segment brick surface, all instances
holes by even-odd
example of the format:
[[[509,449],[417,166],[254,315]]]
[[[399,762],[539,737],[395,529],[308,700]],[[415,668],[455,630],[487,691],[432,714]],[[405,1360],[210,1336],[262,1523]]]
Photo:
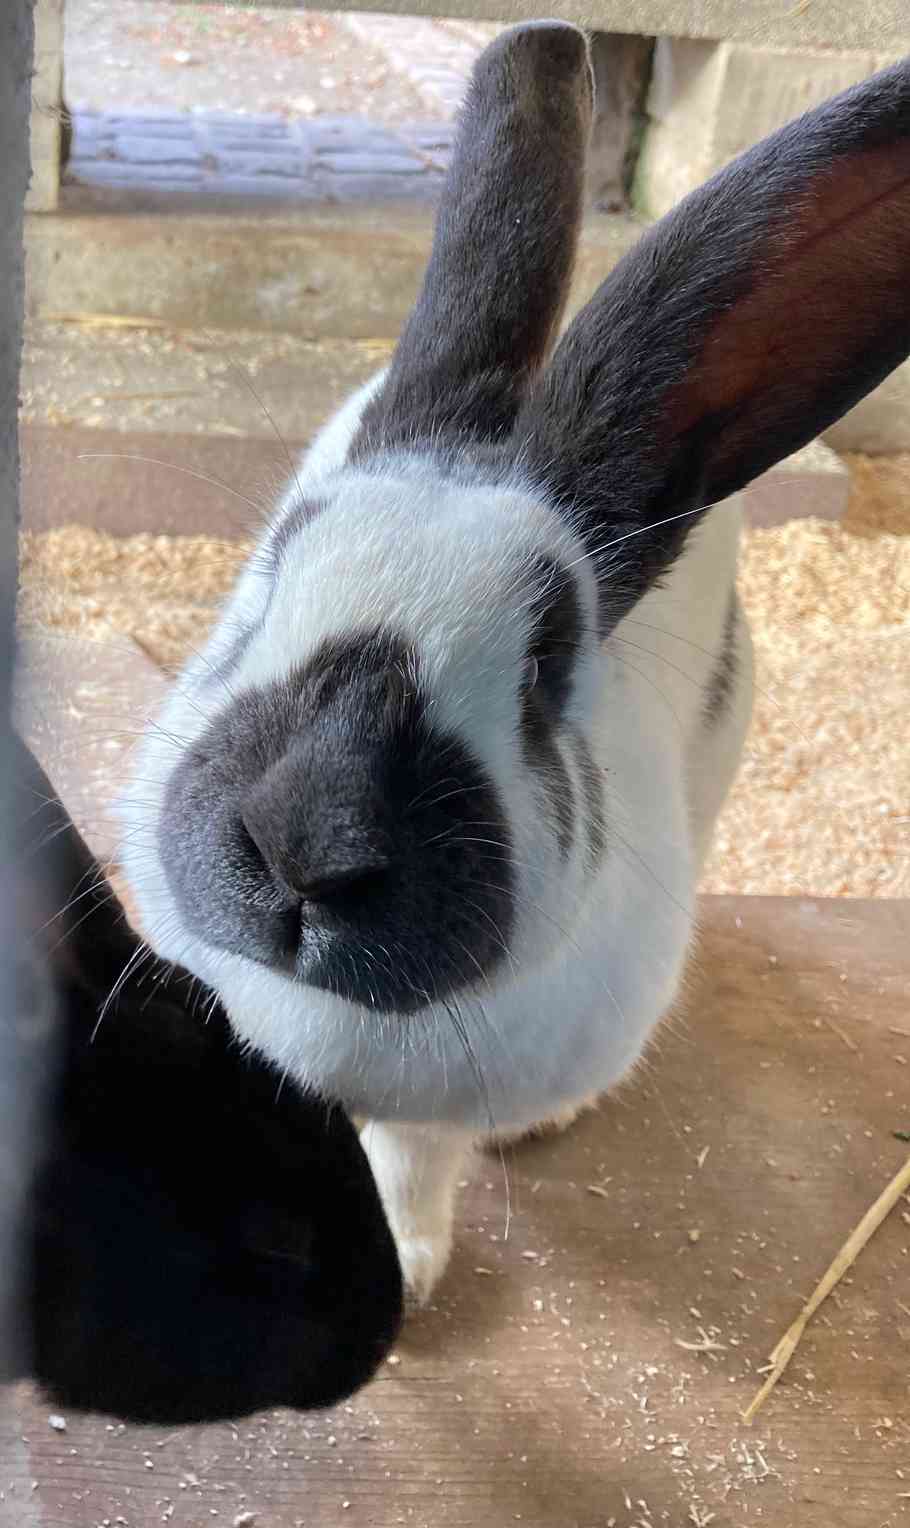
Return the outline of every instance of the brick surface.
[[[337,174],[415,174],[415,158],[412,154],[394,153],[375,153],[344,150],[324,153],[319,158],[319,168],[324,172],[333,172]]]
[[[116,159],[126,163],[131,162],[139,166],[147,164],[188,163],[199,164],[201,157],[200,150],[190,134],[181,138],[171,135],[160,137],[155,136],[119,135],[115,137],[113,146]]]
[[[135,165],[111,159],[99,161],[92,169],[91,184],[98,187],[120,186],[126,189],[144,189],[170,192],[192,188],[202,188],[203,174],[201,167],[193,164],[145,164],[141,175],[137,175]]]
[[[365,44],[384,53],[396,74],[405,78],[430,109],[448,117],[459,108],[464,95],[466,81],[478,53],[500,29],[496,24],[475,23],[469,26],[410,15],[406,17],[349,12],[339,14],[338,19]]]
[[[87,113],[73,113],[79,120],[79,131],[91,130],[92,126],[107,133],[134,133],[146,137],[183,139],[192,137],[192,120],[186,113],[172,112],[127,114],[121,113],[99,114]]]
[[[92,187],[117,187],[158,192],[187,190],[220,199],[274,196],[304,201],[318,198],[329,202],[394,198],[436,200],[450,159],[454,128],[447,124],[408,123],[395,131],[356,117],[324,117],[312,122],[269,116],[232,116],[222,113],[108,115],[77,111],[73,115],[73,142],[67,173],[69,182]]]

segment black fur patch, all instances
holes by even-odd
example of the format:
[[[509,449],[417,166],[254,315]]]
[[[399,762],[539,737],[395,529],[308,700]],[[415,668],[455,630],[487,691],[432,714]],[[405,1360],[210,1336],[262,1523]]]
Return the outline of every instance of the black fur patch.
[[[546,792],[550,810],[557,827],[559,849],[562,857],[567,858],[571,851],[575,830],[574,796],[570,777],[563,760],[546,709],[534,690],[525,696],[522,713],[521,733],[523,754],[527,765],[539,773]]]
[[[727,712],[736,680],[738,669],[736,650],[736,643],[739,621],[739,605],[735,589],[730,596],[723,632],[721,650],[706,693],[704,709],[705,722],[709,725],[716,725]]]
[[[544,359],[556,332],[567,294],[583,204],[585,147],[591,123],[593,87],[585,40],[580,30],[555,21],[505,31],[478,59],[464,102],[454,157],[440,204],[431,258],[415,309],[404,329],[384,386],[366,409],[351,451],[355,461],[396,447],[504,438],[534,373]]]
[[[262,631],[276,591],[282,562],[289,545],[298,532],[326,507],[322,502],[305,500],[291,508],[273,528],[256,554],[258,575],[269,582],[265,605],[260,615],[248,626],[240,630],[226,653],[212,665],[209,682],[226,681],[238,666],[254,638]]]
[[[527,656],[536,666],[536,684],[522,697],[522,742],[525,761],[541,775],[558,833],[560,852],[565,859],[571,851],[575,833],[575,802],[570,776],[556,741],[572,686],[575,665],[583,635],[582,612],[575,581],[570,572],[551,559],[540,556],[534,563],[535,592],[531,604],[532,623]]]
[[[700,514],[821,433],[881,381],[910,351],[910,61],[906,59],[794,121],[735,160],[655,225],[619,263],[570,325],[515,421],[514,456],[584,538],[602,584],[601,631],[606,634],[677,557]]]
[[[582,733],[575,728],[571,736],[577,765],[583,784],[585,796],[585,818],[591,867],[594,872],[601,862],[606,846],[606,818],[602,772],[597,765]]]
[[[513,917],[510,829],[492,784],[459,739],[439,732],[423,703],[416,655],[404,644],[376,632],[327,643],[290,678],[239,695],[183,757],[168,782],[159,833],[162,862],[183,916],[201,938],[377,1011],[407,1013],[487,976],[507,953]]]
[[[179,969],[151,972],[116,900],[34,759],[20,744],[16,783],[23,797],[16,870],[20,922],[39,976],[53,983],[56,1011],[53,1081],[44,1098],[40,1157],[21,1232],[28,1265],[22,1312],[24,1361],[16,1373],[34,1376],[58,1405],[102,1411],[130,1420],[173,1424],[236,1417],[274,1406],[334,1405],[369,1378],[397,1335],[403,1294],[397,1256],[369,1167],[350,1122],[341,1109],[304,1095],[260,1060],[242,1055],[222,1009]],[[19,991],[18,1022],[32,1020],[28,991]],[[71,894],[93,886],[95,895],[71,905]],[[116,1000],[103,1011],[114,983],[120,983]]]
[[[531,602],[532,626],[527,654],[538,664],[538,682],[535,693],[552,726],[560,723],[572,687],[575,665],[582,642],[584,629],[581,605],[575,580],[571,572],[551,558],[541,556],[534,559],[533,570],[536,591]]]
[[[303,500],[287,511],[272,531],[268,541],[266,551],[274,570],[277,574],[286,551],[293,538],[320,513],[326,506],[319,501]]]
[[[265,618],[272,596],[271,591],[268,597],[265,611],[248,626],[240,630],[226,652],[218,659],[212,662],[204,678],[204,683],[213,685],[226,682],[237,668],[253,640],[263,629]]]

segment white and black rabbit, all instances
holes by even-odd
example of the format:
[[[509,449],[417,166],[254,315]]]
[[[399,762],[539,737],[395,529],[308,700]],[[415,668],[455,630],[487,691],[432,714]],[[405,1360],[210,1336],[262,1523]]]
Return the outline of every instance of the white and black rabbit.
[[[217,989],[237,1034],[299,1081],[338,1097],[368,1122],[363,1135],[412,1289],[425,1298],[448,1260],[457,1180],[477,1139],[570,1115],[625,1074],[678,993],[693,933],[695,888],[716,817],[736,770],[750,711],[751,648],[734,587],[741,510],[731,494],[842,415],[910,352],[910,60],[813,111],[744,155],[650,231],[610,275],[549,356],[566,297],[578,230],[593,93],[585,37],[573,27],[546,21],[505,31],[480,57],[471,82],[424,285],[389,368],[348,403],[307,454],[202,655],[189,664],[145,743],[122,807],[127,871],[152,943]]]
[[[266,1406],[322,1407],[339,1401],[369,1379],[398,1333],[403,1285],[392,1238],[357,1135],[342,1110],[302,1094],[259,1058],[243,1056],[218,1004],[199,1012],[186,971],[148,972],[142,947],[43,771],[18,738],[11,737],[15,851],[3,868],[4,893],[12,882],[22,937],[16,1020],[39,1027],[48,987],[53,994],[50,1058],[35,1035],[46,1074],[33,1180],[20,1230],[22,1271],[15,1353],[0,1356],[0,1380],[31,1374],[57,1403],[142,1421],[187,1422],[239,1416]]]

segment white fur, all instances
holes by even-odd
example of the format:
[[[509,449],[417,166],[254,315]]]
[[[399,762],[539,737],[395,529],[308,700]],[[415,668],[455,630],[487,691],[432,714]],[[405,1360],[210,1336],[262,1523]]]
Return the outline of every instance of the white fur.
[[[420,1304],[429,1298],[448,1261],[452,1245],[454,1208],[457,1184],[474,1141],[471,1133],[440,1127],[415,1126],[398,1122],[372,1121],[361,1131],[361,1140],[372,1168],[410,1291]]]
[[[607,1089],[628,1070],[677,994],[693,929],[695,885],[716,815],[736,770],[750,708],[751,660],[746,626],[740,622],[739,669],[732,706],[717,724],[704,722],[705,690],[716,665],[735,572],[741,510],[732,500],[708,512],[660,589],[647,595],[599,649],[595,637],[595,583],[581,545],[562,521],[518,480],[505,489],[441,482],[428,458],[402,455],[380,476],[343,467],[345,448],[376,378],[333,420],[299,468],[299,483],[328,506],[302,528],[291,547],[265,623],[226,682],[231,694],[285,673],[326,637],[386,622],[416,644],[433,706],[446,725],[468,741],[502,793],[515,846],[518,913],[509,959],[461,1005],[485,1088],[443,1011],[426,1010],[400,1025],[207,945],[184,928],[165,879],[154,829],[157,802],[181,744],[194,739],[229,698],[210,672],[241,626],[265,608],[266,582],[254,568],[244,573],[204,654],[189,664],[139,753],[135,787],[122,798],[123,862],[151,944],[218,990],[237,1034],[295,1077],[371,1120],[363,1135],[411,1285],[425,1298],[448,1258],[456,1182],[472,1140],[495,1129],[524,1130]],[[516,682],[530,627],[521,574],[532,554],[541,551],[577,565],[590,636],[573,698],[571,721],[583,731],[606,782],[608,850],[592,880],[581,839],[565,864],[519,743]],[[277,516],[288,512],[299,492],[292,483]]]

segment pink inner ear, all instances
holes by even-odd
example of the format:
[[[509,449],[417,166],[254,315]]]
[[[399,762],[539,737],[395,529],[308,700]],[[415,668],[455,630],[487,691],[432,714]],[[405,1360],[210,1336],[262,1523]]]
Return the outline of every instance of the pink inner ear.
[[[910,323],[910,141],[843,156],[808,183],[800,199],[784,208],[758,249],[750,291],[710,325],[701,352],[683,380],[668,395],[663,415],[670,436],[676,437],[705,418],[719,416],[719,434],[710,453],[716,466],[737,452],[751,428],[785,426],[800,407],[808,417],[823,399],[831,382],[851,367],[862,375],[873,361],[888,330],[904,331]]]

